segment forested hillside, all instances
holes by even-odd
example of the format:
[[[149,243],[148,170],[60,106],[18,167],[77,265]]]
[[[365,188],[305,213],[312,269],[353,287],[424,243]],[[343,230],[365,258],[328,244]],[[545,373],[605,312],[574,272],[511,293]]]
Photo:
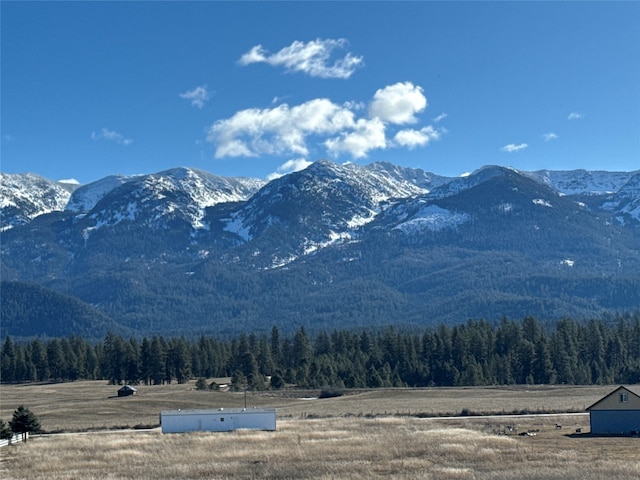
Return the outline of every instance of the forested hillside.
[[[20,282],[0,282],[0,310],[2,314],[1,337],[8,335],[20,337],[46,336],[53,337],[60,337],[75,334],[92,340],[96,340],[102,337],[109,331],[125,334],[130,330],[119,325],[108,317],[100,310],[74,297],[62,294],[35,284]]]
[[[196,340],[155,336],[138,340],[110,333],[100,342],[92,343],[79,336],[19,342],[6,337],[0,353],[2,382],[92,379],[104,379],[116,384],[157,384],[188,381],[193,378],[207,378],[231,376],[234,387],[256,389],[281,388],[287,384],[302,387],[366,388],[401,386],[501,385],[510,384],[603,384],[640,382],[640,315],[582,322],[566,319],[547,329],[531,316],[519,321],[504,319],[495,325],[481,319],[454,326],[445,325],[421,331],[402,332],[392,326],[376,332],[339,330],[323,331],[312,337],[301,327],[291,336],[283,336],[275,326],[269,335],[243,334],[229,341],[203,336]]]

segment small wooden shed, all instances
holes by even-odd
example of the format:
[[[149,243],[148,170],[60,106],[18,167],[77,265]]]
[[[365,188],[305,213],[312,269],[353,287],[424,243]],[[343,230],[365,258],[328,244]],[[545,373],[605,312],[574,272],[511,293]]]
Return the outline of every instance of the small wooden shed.
[[[216,410],[176,410],[162,411],[160,417],[161,429],[163,433],[179,433],[199,431],[209,431],[214,432],[231,431],[241,429],[276,431],[276,408],[233,408],[227,409],[221,408]]]
[[[137,394],[137,389],[134,387],[130,385],[125,385],[119,389],[118,392],[118,397],[123,397]]]
[[[640,387],[620,386],[613,391],[587,408],[590,414],[590,433],[598,435],[635,435],[640,434]]]

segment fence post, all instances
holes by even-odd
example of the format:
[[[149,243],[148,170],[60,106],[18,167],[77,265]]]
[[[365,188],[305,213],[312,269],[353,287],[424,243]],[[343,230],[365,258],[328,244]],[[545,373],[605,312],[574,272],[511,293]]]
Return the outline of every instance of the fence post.
[[[9,446],[22,441],[26,442],[28,440],[29,436],[29,432],[22,432],[24,433],[20,433],[14,434],[11,438],[4,440],[0,440],[0,447]]]

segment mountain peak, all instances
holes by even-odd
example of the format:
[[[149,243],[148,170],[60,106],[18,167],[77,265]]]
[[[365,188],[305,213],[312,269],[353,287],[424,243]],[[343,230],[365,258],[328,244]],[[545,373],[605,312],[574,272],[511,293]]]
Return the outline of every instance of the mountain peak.
[[[10,174],[0,173],[0,208],[2,220],[0,227],[0,232],[18,225],[28,224],[34,217],[51,212],[63,210],[71,195],[78,185],[53,181],[32,173],[18,174]]]
[[[445,198],[451,196],[478,185],[498,176],[513,175],[520,175],[520,172],[511,168],[492,165],[488,165],[476,170],[467,176],[456,178],[447,183],[441,185],[428,194],[432,199]]]

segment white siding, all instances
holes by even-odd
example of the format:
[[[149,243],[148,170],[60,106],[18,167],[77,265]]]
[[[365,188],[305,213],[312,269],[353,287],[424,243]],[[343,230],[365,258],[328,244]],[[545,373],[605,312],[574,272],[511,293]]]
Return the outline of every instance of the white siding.
[[[230,431],[238,429],[271,430],[276,430],[276,409],[220,409],[218,410],[183,410],[163,411],[160,415],[162,433],[177,433],[199,431],[210,431],[214,432],[225,431]]]

